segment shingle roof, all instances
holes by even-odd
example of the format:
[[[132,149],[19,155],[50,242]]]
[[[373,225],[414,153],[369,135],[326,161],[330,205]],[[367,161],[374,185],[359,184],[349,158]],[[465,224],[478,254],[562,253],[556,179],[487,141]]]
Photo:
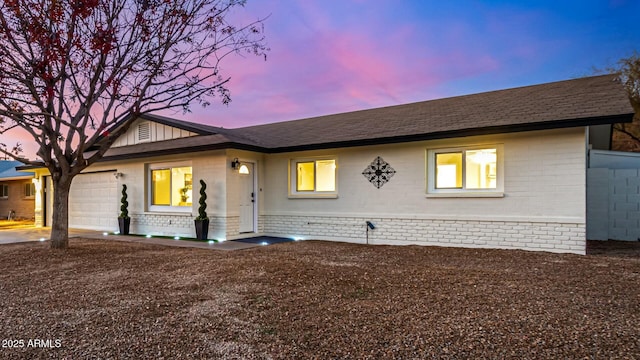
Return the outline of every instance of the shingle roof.
[[[613,75],[605,75],[517,88],[366,110],[238,129],[246,136],[254,138],[260,145],[272,149],[377,140],[385,139],[389,142],[414,139],[446,137],[469,133],[493,133],[542,128],[580,126],[602,123],[623,122],[619,117],[628,117],[634,112],[623,88]]]
[[[632,120],[633,110],[621,84],[616,80],[616,75],[602,75],[530,86],[386,107],[234,129],[226,129],[182,121],[164,117],[157,117],[163,124],[183,128],[197,128],[204,135],[152,144],[142,144],[124,148],[115,148],[108,151],[106,157],[122,157],[134,153],[202,150],[227,147],[250,149],[266,152],[273,152],[400,142],[461,136],[627,122]]]
[[[33,177],[35,173],[29,172],[16,171],[16,167],[23,165],[20,161],[14,161],[2,160],[0,163],[0,180],[6,180],[27,179]]]

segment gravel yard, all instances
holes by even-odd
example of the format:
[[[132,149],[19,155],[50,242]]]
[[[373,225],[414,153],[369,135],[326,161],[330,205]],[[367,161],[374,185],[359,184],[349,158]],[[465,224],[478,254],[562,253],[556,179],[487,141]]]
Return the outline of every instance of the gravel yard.
[[[289,243],[230,252],[167,247],[100,240],[73,239],[69,251],[50,251],[46,243],[0,245],[0,358],[32,359],[63,358],[174,359],[185,358],[270,359],[316,359],[531,358],[640,358],[640,253],[635,243],[622,246],[610,255],[602,244],[590,245],[591,256],[564,255],[515,251],[463,249],[409,246],[371,246],[313,241]]]

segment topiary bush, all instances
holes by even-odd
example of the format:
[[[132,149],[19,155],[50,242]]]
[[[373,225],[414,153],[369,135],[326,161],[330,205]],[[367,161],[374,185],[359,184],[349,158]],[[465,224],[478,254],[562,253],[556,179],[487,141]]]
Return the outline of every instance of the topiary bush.
[[[127,198],[128,198],[126,190],[127,190],[127,187],[124,183],[123,185],[121,201],[121,205],[120,209],[121,213],[120,212],[119,218],[129,219],[128,210],[128,203]]]
[[[208,217],[206,211],[207,204],[206,203],[207,196],[205,191],[206,189],[206,184],[201,178],[200,183],[201,186],[200,191],[199,205],[198,212],[198,216],[195,220],[208,220]]]

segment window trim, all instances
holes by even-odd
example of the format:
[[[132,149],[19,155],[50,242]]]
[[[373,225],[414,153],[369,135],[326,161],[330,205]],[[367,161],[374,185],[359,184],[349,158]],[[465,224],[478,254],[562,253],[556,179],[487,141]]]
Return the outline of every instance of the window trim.
[[[320,157],[306,157],[289,159],[288,174],[288,198],[296,199],[297,198],[338,198],[338,180],[339,168],[337,156],[322,156]],[[311,191],[306,190],[300,191],[297,190],[297,163],[313,162],[315,168],[315,164],[319,161],[323,161],[325,160],[333,160],[335,164],[334,174],[335,190],[333,191],[319,191],[315,190]]]
[[[431,197],[435,198],[440,197],[476,197],[480,198],[489,197],[504,197],[504,144],[487,144],[464,146],[441,148],[428,148],[426,152],[426,177],[427,181],[426,192],[426,197]],[[495,148],[497,157],[496,166],[496,189],[466,189],[464,174],[466,174],[466,166],[463,154],[463,163],[462,161],[463,171],[462,188],[443,188],[439,189],[435,187],[436,181],[436,154],[462,152],[486,149],[491,149]]]
[[[147,187],[146,191],[147,197],[146,204],[148,212],[177,213],[193,213],[193,204],[196,202],[192,201],[192,206],[153,205],[152,203],[153,195],[152,193],[153,187],[152,183],[153,179],[152,174],[153,170],[169,169],[183,167],[191,167],[193,175],[193,167],[191,161],[182,161],[176,162],[153,163],[147,164],[147,169],[146,173],[147,177],[146,186]]]
[[[27,183],[23,183],[23,198],[27,199],[31,199],[35,198],[36,194],[36,190],[35,185],[33,182],[29,182]],[[28,185],[31,193],[32,194],[27,194],[26,188],[27,188]]]

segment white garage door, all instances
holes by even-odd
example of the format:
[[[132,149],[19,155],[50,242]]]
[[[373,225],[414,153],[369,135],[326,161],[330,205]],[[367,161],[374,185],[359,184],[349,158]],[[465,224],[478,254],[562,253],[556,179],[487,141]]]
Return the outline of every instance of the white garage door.
[[[115,231],[118,227],[117,217],[119,213],[119,202],[117,188],[117,180],[114,175],[114,172],[101,172],[97,173],[80,174],[74,178],[71,187],[69,199],[69,227],[89,229]]]

